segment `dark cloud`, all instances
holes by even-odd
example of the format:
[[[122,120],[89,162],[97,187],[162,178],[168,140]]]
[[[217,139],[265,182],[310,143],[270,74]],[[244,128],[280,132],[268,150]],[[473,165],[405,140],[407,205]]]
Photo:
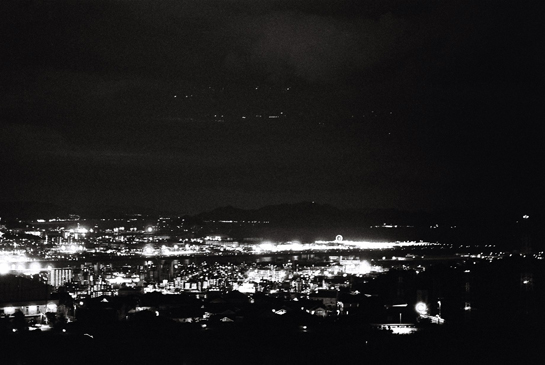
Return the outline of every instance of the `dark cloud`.
[[[297,77],[311,81],[331,81],[340,78],[344,80],[357,70],[370,68],[394,52],[403,33],[403,21],[394,17],[390,12],[377,19],[354,20],[289,11],[290,12],[274,12],[259,16],[240,17],[233,25],[237,40],[235,49],[226,56],[227,67],[236,72],[248,68],[263,72],[273,80]]]
[[[6,66],[0,70],[0,161],[10,177],[1,181],[1,198],[76,201],[112,201],[195,210],[226,204],[245,206],[303,200],[321,200],[341,206],[428,207],[469,204],[480,205],[531,201],[541,181],[532,172],[539,164],[543,86],[543,6],[538,3],[447,1],[298,1],[202,0],[60,1],[3,1],[0,6],[1,59]],[[290,115],[285,121],[240,119],[244,116],[281,112]],[[213,114],[226,114],[224,123],[214,122]]]

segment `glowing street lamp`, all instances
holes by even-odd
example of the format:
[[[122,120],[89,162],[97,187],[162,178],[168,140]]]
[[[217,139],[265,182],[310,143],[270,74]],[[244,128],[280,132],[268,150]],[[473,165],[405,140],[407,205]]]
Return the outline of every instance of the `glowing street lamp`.
[[[416,304],[415,308],[416,312],[420,314],[421,315],[427,315],[428,311],[428,309],[427,305],[423,302],[420,302]]]

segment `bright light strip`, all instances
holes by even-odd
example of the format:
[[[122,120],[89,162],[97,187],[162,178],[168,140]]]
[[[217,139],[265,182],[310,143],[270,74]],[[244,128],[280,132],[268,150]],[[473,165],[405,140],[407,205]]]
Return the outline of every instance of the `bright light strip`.
[[[0,262],[28,262],[32,261],[22,252],[18,251],[12,251],[10,252],[0,252]]]
[[[417,331],[417,329],[413,327],[397,327],[391,326],[392,334],[402,335],[405,334],[410,334]]]
[[[431,243],[425,242],[417,242],[413,241],[409,242],[384,242],[362,241],[351,241],[343,240],[340,247],[345,246],[350,246],[362,249],[389,249],[399,247],[422,246],[431,245]],[[316,241],[316,243],[321,244],[338,243],[337,241]],[[331,246],[327,247],[331,249]]]
[[[336,241],[315,241],[314,243],[304,244],[297,242],[288,242],[284,244],[276,244],[268,242],[264,242],[258,245],[254,246],[254,252],[258,253],[267,252],[301,251],[307,250],[311,251],[330,250],[341,250],[349,248],[354,248],[362,250],[390,249],[399,247],[422,246],[432,245],[432,243],[426,242],[383,242],[361,241],[347,241],[343,240],[342,242]]]
[[[128,278],[120,277],[121,276],[109,279],[109,278],[105,280],[112,284],[118,284],[127,283],[131,283],[136,280],[132,279],[134,278]]]

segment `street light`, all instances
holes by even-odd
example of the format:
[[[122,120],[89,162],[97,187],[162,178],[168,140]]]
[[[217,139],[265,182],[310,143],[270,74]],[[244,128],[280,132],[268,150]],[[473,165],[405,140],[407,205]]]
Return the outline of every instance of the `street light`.
[[[423,302],[420,302],[416,304],[415,309],[420,315],[427,315],[428,309],[427,305]]]

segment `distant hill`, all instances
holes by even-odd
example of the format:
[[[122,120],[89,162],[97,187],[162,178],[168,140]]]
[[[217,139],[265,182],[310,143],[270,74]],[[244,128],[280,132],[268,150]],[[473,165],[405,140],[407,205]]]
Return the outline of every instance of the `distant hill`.
[[[391,209],[373,210],[342,210],[330,205],[307,202],[292,204],[286,204],[266,206],[258,209],[246,210],[230,206],[222,207],[197,215],[201,220],[228,221],[266,221],[276,225],[300,226],[361,225],[366,226],[388,224],[417,226],[439,224],[455,224],[471,220],[470,215],[462,212],[424,212],[420,211],[414,212]]]
[[[487,227],[513,225],[523,216],[515,212],[481,210],[477,211],[450,210],[430,212],[426,211],[408,211],[393,209],[355,210],[342,210],[327,204],[320,204],[309,202],[303,202],[294,204],[271,205],[256,209],[242,209],[231,206],[222,207],[194,216],[205,221],[267,221],[272,225],[286,226],[317,227],[380,226],[384,224],[389,225],[424,227],[436,226],[443,227],[470,226],[483,228]],[[541,214],[533,214],[534,221],[540,220]]]
[[[347,237],[389,240],[418,240],[483,244],[502,244],[516,246],[524,230],[531,233],[533,249],[542,249],[545,236],[544,216],[543,212],[528,212],[531,218],[525,221],[520,212],[490,211],[444,211],[440,212],[406,211],[393,209],[371,210],[342,210],[330,205],[307,202],[300,203],[264,206],[258,209],[242,209],[231,206],[222,207],[192,216],[184,216],[187,222],[194,221],[197,226],[203,226],[204,232],[211,234],[228,234],[233,237],[259,237],[279,241],[296,239],[307,242],[317,239],[333,239],[337,233]],[[2,222],[19,220],[62,218],[68,218],[73,213],[83,218],[122,218],[140,216],[150,219],[155,219],[161,216],[180,216],[180,213],[160,211],[155,209],[137,206],[124,207],[99,205],[76,208],[41,202],[12,202],[0,201],[0,215]],[[255,222],[267,222],[267,224],[227,224],[220,221]],[[389,229],[383,225],[398,225],[397,229]]]
[[[314,228],[368,228],[372,226],[390,225],[424,227],[428,227],[437,225],[441,227],[471,227],[476,231],[488,230],[497,227],[505,227],[515,225],[516,221],[522,219],[522,212],[488,211],[484,210],[476,211],[406,211],[394,209],[359,210],[343,210],[331,205],[308,202],[301,202],[292,204],[269,205],[256,209],[243,209],[230,206],[221,207],[189,217],[201,221],[251,221],[268,222],[269,227]],[[57,217],[68,218],[70,214],[75,214],[83,218],[121,218],[138,215],[145,217],[174,216],[180,216],[178,212],[161,211],[156,209],[139,206],[123,206],[97,205],[74,207],[70,207],[49,203],[30,201],[0,201],[0,216],[3,220],[24,219],[48,219]],[[531,226],[541,226],[538,222],[543,222],[544,212],[528,212],[531,217]]]
[[[300,202],[302,203],[290,204],[272,205],[263,207],[258,209],[249,210],[241,209],[230,206],[218,208],[208,212],[202,213],[196,216],[203,220],[211,220],[218,221],[222,220],[241,221],[266,221],[272,224],[278,225],[297,226],[310,226],[338,224],[344,222],[347,218],[344,212],[330,205],[317,204],[310,202]]]
[[[522,215],[517,212],[495,211],[482,210],[478,211],[406,211],[391,209],[361,211],[357,210],[343,210],[327,205],[304,202],[303,203],[266,206],[258,209],[245,210],[230,206],[218,208],[195,216],[199,220],[204,221],[211,233],[224,233],[236,237],[260,237],[274,241],[300,240],[306,242],[318,239],[333,239],[337,233],[348,239],[395,240],[421,240],[432,242],[467,244],[492,244],[504,247],[518,247],[523,228],[531,233],[534,249],[542,249],[545,230],[541,224],[543,215],[538,212],[532,212],[530,221],[523,222]],[[270,223],[254,225],[223,224],[219,221],[265,221]]]

